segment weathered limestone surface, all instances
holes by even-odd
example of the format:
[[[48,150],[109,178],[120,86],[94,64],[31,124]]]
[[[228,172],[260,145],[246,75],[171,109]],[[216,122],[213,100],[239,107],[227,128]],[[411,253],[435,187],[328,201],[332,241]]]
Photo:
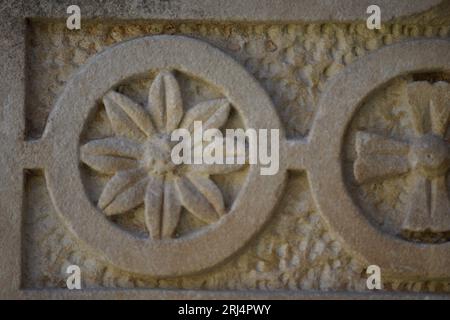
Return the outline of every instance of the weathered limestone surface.
[[[69,1],[0,1],[1,52],[0,113],[0,298],[400,298],[449,297],[450,287],[450,83],[450,1],[379,1],[383,22],[381,30],[368,30],[365,24],[367,1],[256,1],[170,1],[86,1],[82,6],[82,30],[67,30],[64,19]],[[168,136],[176,128],[192,129],[193,120],[202,120],[212,128],[280,129],[280,170],[273,176],[261,176],[259,165],[177,166],[170,162]],[[373,263],[382,269],[383,290],[375,293],[366,289],[366,268]],[[66,267],[73,264],[81,266],[83,290],[70,291],[66,289]]]

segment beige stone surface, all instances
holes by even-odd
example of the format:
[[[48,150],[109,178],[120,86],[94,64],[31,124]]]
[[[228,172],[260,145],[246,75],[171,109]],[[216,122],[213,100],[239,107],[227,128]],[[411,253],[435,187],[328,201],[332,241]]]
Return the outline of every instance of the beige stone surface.
[[[2,50],[0,114],[0,242],[0,297],[5,298],[339,298],[447,298],[450,290],[449,118],[450,108],[450,1],[387,1],[380,4],[386,14],[381,31],[365,28],[365,1],[297,1],[263,2],[254,9],[254,1],[229,2],[224,10],[217,2],[151,1],[123,4],[113,1],[100,8],[94,1],[87,2],[81,31],[70,31],[64,26],[65,6],[48,1],[36,6],[21,1],[2,4]],[[261,176],[257,165],[216,168],[176,168],[167,157],[167,134],[200,118],[215,128],[281,128],[280,172],[273,176]],[[372,263],[382,267],[384,290],[375,293],[367,290],[365,269]],[[66,290],[66,268],[73,263],[81,266],[83,291]]]

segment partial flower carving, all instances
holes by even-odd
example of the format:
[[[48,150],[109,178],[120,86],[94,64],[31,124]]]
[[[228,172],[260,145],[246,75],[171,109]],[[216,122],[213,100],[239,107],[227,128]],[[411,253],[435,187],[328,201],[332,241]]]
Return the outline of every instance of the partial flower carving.
[[[450,85],[444,81],[433,84],[426,82],[413,82],[408,85],[407,90],[409,102],[409,114],[414,133],[413,137],[406,138],[401,140],[361,131],[357,133],[356,142],[357,159],[354,164],[354,173],[356,180],[360,184],[377,180],[389,178],[405,174],[413,174],[415,183],[409,199],[406,215],[402,227],[405,230],[416,232],[428,231],[437,232],[445,232],[450,230],[450,203],[447,182],[447,177],[450,166],[450,143],[446,139],[450,118]]]
[[[173,144],[170,140],[170,133],[177,128],[184,128],[192,131],[194,121],[202,121],[205,129],[222,127],[227,121],[231,106],[227,99],[218,99],[202,102],[185,112],[178,82],[171,72],[163,71],[158,74],[149,89],[147,106],[143,107],[126,96],[115,91],[108,92],[102,99],[115,136],[103,139],[91,141],[81,147],[81,160],[93,169],[99,172],[113,175],[103,190],[98,201],[98,206],[108,216],[122,214],[144,203],[145,224],[152,239],[162,239],[172,237],[179,222],[182,206],[205,223],[213,223],[225,214],[225,207],[222,193],[215,183],[210,179],[210,175],[228,173],[240,169],[243,165],[197,164],[187,164],[175,165],[171,160],[171,152]]]

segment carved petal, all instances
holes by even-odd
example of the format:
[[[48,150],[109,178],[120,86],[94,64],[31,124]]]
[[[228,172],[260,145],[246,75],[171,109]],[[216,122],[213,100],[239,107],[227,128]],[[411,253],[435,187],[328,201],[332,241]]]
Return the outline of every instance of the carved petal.
[[[115,197],[115,198],[103,211],[108,215],[114,215],[126,212],[138,206],[143,203],[145,194],[146,187],[149,180],[147,176],[134,184],[130,187],[126,189]]]
[[[116,156],[98,156],[86,155],[82,157],[82,161],[98,172],[106,174],[113,174],[118,171],[136,168],[138,164],[136,160],[132,159],[115,157]]]
[[[152,239],[162,239],[171,238],[179,222],[181,211],[181,205],[176,192],[173,180],[166,179],[165,181],[160,177],[155,176],[150,178],[149,184],[147,188],[145,199],[145,216],[146,224]]]
[[[139,144],[124,138],[107,138],[105,139],[95,140],[86,144],[81,147],[81,160],[94,169],[102,173],[112,174],[120,170],[135,168],[138,164],[136,159],[141,158],[141,149]]]
[[[199,175],[187,174],[186,176],[190,181],[207,200],[213,206],[217,213],[221,216],[225,213],[225,208],[224,201],[222,193],[215,183],[206,176]]]
[[[163,200],[163,177],[159,176],[150,176],[145,195],[144,204],[145,202],[145,221],[147,229],[152,239],[161,239],[161,212]]]
[[[162,72],[157,75],[150,88],[147,108],[157,128],[162,132],[170,132],[176,129],[183,115],[182,99],[178,83],[174,76],[169,72]]]
[[[356,144],[357,158],[354,164],[354,173],[357,182],[361,184],[375,180],[392,177],[408,172],[411,169],[407,155],[409,148],[407,144],[393,139],[388,139],[378,135],[362,132],[358,132],[356,138]]]
[[[166,180],[164,187],[164,196],[163,211],[162,224],[161,228],[162,238],[168,238],[172,237],[178,225],[180,217],[181,211],[181,204],[176,189],[175,184],[173,180]]]
[[[211,175],[218,174],[224,174],[234,172],[239,170],[243,168],[248,161],[248,149],[246,145],[242,145],[242,149],[236,147],[236,145],[233,140],[225,137],[223,140],[214,140],[210,142],[203,141],[203,148],[209,147],[216,144],[223,149],[223,158],[222,160],[223,164],[218,163],[208,164],[204,163],[200,164],[194,164],[186,165],[186,171],[194,173]],[[198,152],[205,152],[200,148],[196,150],[195,145],[192,154],[194,155]],[[234,148],[227,149],[227,142],[230,142],[229,146],[234,146]],[[239,161],[245,163],[237,163],[238,157],[244,161]],[[227,164],[227,159],[231,160],[231,164]]]
[[[410,115],[413,126],[417,134],[420,135],[426,134],[428,130],[429,116],[429,105],[432,98],[433,92],[432,87],[430,83],[425,81],[419,81],[408,84],[407,88],[408,96],[410,107]]]
[[[354,174],[357,182],[361,184],[369,182],[378,181],[384,179],[390,178],[406,173],[410,170],[409,163],[407,159],[403,157],[389,156],[368,156],[358,158],[354,165]]]
[[[431,84],[425,81],[415,82],[408,85],[408,94],[409,102],[411,106],[410,110],[413,123],[417,133],[420,134],[425,134],[431,131],[431,132],[442,137],[445,136],[448,126],[450,114],[450,85],[447,83],[442,81]]]
[[[137,182],[141,179],[147,175],[144,169],[130,169],[132,170],[121,171],[117,172],[109,181],[104,188],[100,197],[98,203],[99,208],[104,209],[116,198],[116,196],[125,191],[126,189],[131,187]]]
[[[189,211],[198,218],[203,221],[209,223],[215,222],[221,216],[215,211],[214,207],[202,193],[185,177],[180,177],[175,180],[176,184],[176,188],[181,200],[182,205]]]
[[[431,229],[435,232],[439,232],[450,231],[450,203],[448,189],[445,175],[436,179],[432,183],[432,204],[431,208],[432,224]]]
[[[430,210],[431,186],[431,182],[427,178],[420,175],[417,175],[416,181],[413,190],[410,195],[409,200],[409,206],[407,211],[407,215],[403,224],[403,229],[411,231],[423,231],[427,229],[431,222]]]
[[[230,106],[229,102],[225,99],[217,99],[200,103],[187,111],[180,125],[180,128],[184,128],[192,132],[193,131],[194,121],[202,121],[203,131],[211,128],[219,128],[223,126],[226,122],[228,118],[230,110]]]
[[[112,102],[109,103],[114,103],[121,107],[122,109],[135,124],[148,136],[152,135],[155,131],[150,116],[145,109],[140,106],[124,95],[113,91],[111,91],[104,97]]]
[[[407,155],[409,151],[409,147],[407,143],[393,139],[389,138],[376,134],[359,131],[356,136],[356,148],[358,154],[367,154],[390,155],[394,155],[398,156],[403,155]]]
[[[135,159],[140,158],[142,153],[141,148],[139,144],[127,139],[118,137],[112,137],[114,138],[109,138],[94,140],[82,146],[81,150],[83,154],[100,155],[108,155],[120,157],[134,158]]]
[[[134,140],[143,141],[146,136],[139,127],[132,119],[127,113],[124,109],[123,105],[127,111],[135,117],[138,115],[132,114],[137,111],[132,105],[132,101],[124,96],[117,93],[110,92],[104,96],[103,101],[109,119],[112,127],[116,135],[126,137]]]
[[[231,173],[237,171],[241,169],[246,165],[244,164],[192,164],[188,166],[188,170],[189,172],[201,174],[216,175]]]
[[[450,119],[450,84],[443,82],[439,82],[432,85],[435,90],[435,94],[432,98],[430,109],[432,128],[433,133],[439,136],[444,137],[447,131]]]

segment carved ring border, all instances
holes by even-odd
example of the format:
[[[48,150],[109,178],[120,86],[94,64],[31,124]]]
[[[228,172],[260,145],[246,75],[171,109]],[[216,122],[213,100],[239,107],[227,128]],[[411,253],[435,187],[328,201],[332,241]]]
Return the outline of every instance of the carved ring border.
[[[204,79],[221,89],[242,116],[246,127],[255,128],[280,128],[280,124],[271,100],[250,74],[230,57],[206,43],[186,37],[174,36],[156,36],[130,40],[114,46],[93,58],[73,77],[58,100],[49,120],[43,139],[51,145],[52,155],[46,160],[45,173],[51,197],[60,216],[74,235],[113,264],[123,269],[133,272],[158,276],[176,276],[200,271],[218,264],[242,247],[264,224],[272,212],[285,179],[285,170],[282,163],[278,174],[271,176],[260,176],[259,165],[252,165],[242,189],[228,214],[215,224],[186,237],[169,241],[153,241],[136,237],[124,232],[106,220],[86,197],[79,170],[79,138],[84,124],[97,100],[114,85],[125,79],[150,69],[171,68]]]
[[[346,188],[342,163],[342,151],[347,128],[352,118],[368,95],[391,79],[406,74],[424,72],[450,72],[450,42],[443,40],[418,40],[388,46],[360,59],[337,76],[328,86],[319,104],[319,111],[310,136],[310,151],[307,156],[306,163],[315,200],[322,214],[329,225],[342,239],[350,249],[371,264],[377,264],[387,273],[407,275],[426,275],[432,277],[445,277],[450,275],[450,243],[436,244],[416,244],[389,235],[372,225],[354,202]],[[321,159],[320,165],[314,159],[319,154]]]

